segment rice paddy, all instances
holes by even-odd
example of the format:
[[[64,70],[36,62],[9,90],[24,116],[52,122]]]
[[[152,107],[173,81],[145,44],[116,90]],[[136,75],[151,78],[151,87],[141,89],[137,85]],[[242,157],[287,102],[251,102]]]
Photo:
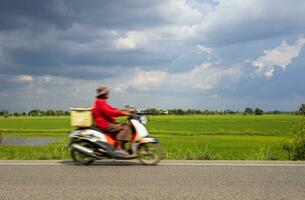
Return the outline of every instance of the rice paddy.
[[[177,116],[150,116],[147,127],[152,135],[160,139],[163,150],[163,159],[215,159],[260,160],[275,159],[284,160],[288,159],[287,153],[282,148],[282,144],[290,138],[295,128],[303,118],[301,116],[291,115],[265,115],[261,116],[249,115],[199,115]],[[14,118],[0,118],[0,136],[7,138],[46,137],[57,138],[56,142],[43,146],[22,146],[0,145],[0,159],[70,159],[68,149],[65,147],[68,141],[68,133],[73,129],[70,125],[70,117],[16,117]],[[125,121],[126,119],[120,117],[119,121]]]

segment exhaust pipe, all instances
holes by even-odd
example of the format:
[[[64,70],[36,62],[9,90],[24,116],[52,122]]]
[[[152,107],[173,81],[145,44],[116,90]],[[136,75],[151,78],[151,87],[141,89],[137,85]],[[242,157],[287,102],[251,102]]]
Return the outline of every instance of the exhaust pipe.
[[[71,145],[71,149],[72,148],[77,151],[89,156],[96,158],[102,158],[97,155],[95,155],[94,151],[88,148],[75,143]],[[99,149],[99,151],[104,151],[105,155],[112,158],[127,159],[135,158],[138,156],[134,155],[126,156],[117,152],[113,151],[109,151],[105,152],[103,149]]]
[[[72,148],[80,152],[93,157],[97,157],[94,155],[94,151],[88,148],[82,146],[78,144],[75,144],[75,143],[71,145]]]

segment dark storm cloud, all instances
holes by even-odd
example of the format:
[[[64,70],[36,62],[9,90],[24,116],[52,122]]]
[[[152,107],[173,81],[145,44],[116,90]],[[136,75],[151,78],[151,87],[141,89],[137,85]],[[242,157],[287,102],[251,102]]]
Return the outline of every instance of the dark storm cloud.
[[[164,25],[168,21],[159,15],[157,7],[163,2],[159,1],[151,1],[147,2],[137,1],[102,1],[96,0],[80,1],[51,0],[41,1],[34,0],[26,1],[13,1],[5,1],[0,7],[0,50],[6,57],[6,63],[0,62],[0,73],[5,74],[22,74],[43,75],[48,74],[75,78],[75,77],[87,79],[92,78],[100,78],[100,75],[85,72],[77,74],[78,66],[101,66],[101,68],[109,68],[119,66],[123,68],[134,66],[144,66],[161,65],[169,62],[172,56],[167,54],[158,53],[150,51],[149,53],[144,49],[140,48],[134,49],[115,49],[114,44],[120,37],[124,37],[127,31],[136,29]],[[60,69],[67,69],[71,67],[71,70],[64,70],[60,73]],[[104,78],[110,74],[104,74]]]
[[[121,1],[117,0],[113,1],[105,1],[93,0],[85,1],[80,0],[76,1],[73,1],[73,4],[70,4],[72,9],[77,15],[77,20],[84,23],[88,24],[92,24],[100,26],[112,28],[123,29],[127,27],[135,29],[136,28],[150,27],[156,25],[160,25],[160,23],[165,23],[167,19],[164,19],[157,14],[157,10],[153,8],[163,3],[160,1],[140,1],[134,0],[130,1],[126,0]]]
[[[14,75],[20,74],[43,75],[51,75],[68,77],[72,78],[89,79],[99,79],[112,76],[123,70],[137,65],[144,66],[151,66],[164,64],[171,61],[171,57],[166,55],[161,56],[151,53],[149,54],[144,51],[129,51],[127,52],[121,51],[116,52],[112,51],[100,51],[80,54],[76,56],[67,54],[64,49],[49,48],[37,49],[26,48],[26,49],[19,48],[17,49],[11,49],[6,51],[10,59],[14,60],[14,64],[8,67],[2,65],[2,73]],[[117,69],[121,69],[116,72],[111,73],[99,72],[102,69],[115,71]],[[87,69],[82,67],[87,66]]]
[[[30,28],[34,31],[39,30],[46,28],[50,25],[54,25],[62,28],[68,25],[73,22],[73,17],[69,15],[68,10],[64,10],[65,6],[64,2],[59,1],[45,0],[44,1],[34,0],[21,1],[15,0],[11,0],[2,2],[0,8],[0,30],[4,31],[11,30],[22,29],[26,29]],[[55,10],[57,6],[58,10]]]
[[[106,27],[115,27],[120,29],[128,27],[133,28],[147,26],[158,25],[162,22],[166,22],[166,20],[156,14],[155,6],[163,2],[157,1],[116,1],[84,0],[42,0],[44,1],[34,0],[21,1],[15,0],[10,0],[2,3],[0,7],[0,30],[8,30],[25,29],[30,28],[34,30],[40,30],[46,28],[51,25],[64,29],[74,23],[82,23]]]
[[[24,88],[28,86],[32,81],[33,80],[32,77],[23,75],[24,76],[16,76],[4,75],[0,75],[0,89],[1,93],[4,92],[8,91],[12,91],[16,90],[20,88]]]

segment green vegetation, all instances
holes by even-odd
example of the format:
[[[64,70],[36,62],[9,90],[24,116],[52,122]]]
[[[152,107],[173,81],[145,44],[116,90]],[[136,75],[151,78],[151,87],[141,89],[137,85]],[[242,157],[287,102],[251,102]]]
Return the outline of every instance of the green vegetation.
[[[287,151],[288,152],[289,160],[291,159],[294,160],[305,160],[305,119],[303,119],[303,120],[300,124],[295,130],[293,137],[289,142],[283,144],[283,149]]]
[[[298,112],[300,113],[298,114],[305,115],[305,104],[302,104],[300,107]]]
[[[149,130],[153,132],[161,132],[165,133],[191,135],[205,134],[220,135],[218,134],[235,135],[285,135],[293,133],[293,129],[300,121],[302,117],[295,115],[265,115],[261,116],[249,115],[191,115],[189,116],[150,116],[148,126]]]
[[[61,139],[60,141],[46,146],[0,146],[0,159],[8,160],[13,159],[23,160],[34,159],[40,159],[44,160],[51,159],[69,159],[69,153],[66,147],[68,140],[66,139]]]
[[[283,160],[288,159],[287,153],[282,148],[282,144],[288,139],[292,139],[294,127],[301,121],[302,117],[298,115],[290,115],[196,115],[174,116],[170,115],[154,116],[149,117],[148,127],[152,134],[160,139],[164,152],[164,159],[251,159],[256,160],[275,159],[279,159]],[[70,127],[70,120],[68,116],[61,116],[59,117],[20,117],[0,118],[0,133],[5,137],[57,137],[60,141],[46,146],[33,147],[13,146],[0,145],[0,159],[69,159],[68,149],[64,147],[68,141],[68,133],[74,129]],[[125,121],[122,117],[120,120]]]

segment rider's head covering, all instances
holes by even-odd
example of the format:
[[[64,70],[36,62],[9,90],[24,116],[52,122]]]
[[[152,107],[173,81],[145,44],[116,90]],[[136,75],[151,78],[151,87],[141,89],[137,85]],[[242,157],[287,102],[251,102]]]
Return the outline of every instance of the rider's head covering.
[[[97,97],[105,94],[108,94],[109,92],[108,88],[105,86],[100,86],[98,87],[97,87],[96,91],[97,93]]]

